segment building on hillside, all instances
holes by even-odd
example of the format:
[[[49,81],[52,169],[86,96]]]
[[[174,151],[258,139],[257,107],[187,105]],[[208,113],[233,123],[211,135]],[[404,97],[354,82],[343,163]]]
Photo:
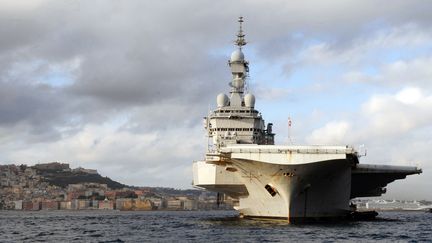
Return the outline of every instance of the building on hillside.
[[[114,202],[110,200],[109,200],[106,198],[105,200],[97,202],[99,203],[98,208],[101,210],[113,210],[114,208]]]
[[[72,192],[83,191],[85,190],[85,186],[82,184],[69,184],[67,190],[68,192]]]
[[[83,199],[79,199],[77,200],[78,202],[78,210],[84,210],[91,209],[90,206],[90,204],[91,200]]]
[[[132,210],[139,211],[144,211],[151,210],[153,209],[153,205],[151,201],[149,200],[133,199],[133,203]]]
[[[42,200],[44,199],[40,198],[36,198],[34,199],[33,200],[33,210],[36,211],[41,210],[42,206]]]
[[[23,200],[18,200],[14,201],[14,209],[17,210],[23,210]]]
[[[81,173],[94,174],[98,174],[97,170],[93,169],[86,169],[81,167],[77,167],[79,168],[72,169],[72,173]]]
[[[70,169],[69,164],[65,163],[53,162],[52,163],[48,163],[38,164],[34,165],[33,168],[41,170],[52,170],[61,171]]]
[[[72,202],[70,201],[63,201],[59,203],[59,206],[60,210],[71,210],[72,208]]]
[[[176,198],[171,198],[173,199],[168,199],[167,202],[167,209],[170,210],[182,210],[183,208],[183,206],[182,201]]]
[[[153,205],[151,201],[150,200],[146,200],[127,198],[121,198],[116,200],[116,209],[126,211],[142,211],[151,210],[153,209]]]
[[[196,200],[188,199],[184,199],[183,202],[183,209],[186,210],[197,210],[198,208],[198,204]]]
[[[142,190],[134,190],[135,195],[137,195],[137,197],[140,197],[144,195],[146,193]]]
[[[33,209],[33,205],[31,201],[23,201],[22,204],[22,210],[24,210],[29,211]]]
[[[57,201],[51,200],[45,200],[41,202],[41,210],[58,210],[59,208],[59,203]]]
[[[146,199],[151,201],[153,205],[153,209],[158,210],[166,208],[166,202],[163,198],[151,197],[149,198],[144,198],[142,199]]]
[[[66,199],[68,200],[72,200],[77,199],[81,196],[84,195],[84,191],[80,191],[76,190],[78,191],[68,191],[67,193],[67,197]]]
[[[79,206],[78,199],[73,199],[69,202],[71,202],[71,208],[69,209],[74,210],[78,210],[79,208]]]
[[[111,200],[115,200],[116,196],[116,191],[105,191],[104,196],[105,194],[105,197]]]
[[[99,200],[90,200],[90,209],[98,209],[99,207]]]
[[[122,209],[126,206],[124,206],[127,201],[131,200],[132,199],[123,198],[119,198],[115,200],[115,209],[120,210],[124,210]]]
[[[178,197],[169,199],[168,201],[167,199],[167,209],[172,210],[197,210],[198,208],[198,203],[197,201],[193,199],[189,199],[189,198],[184,196],[180,196]]]

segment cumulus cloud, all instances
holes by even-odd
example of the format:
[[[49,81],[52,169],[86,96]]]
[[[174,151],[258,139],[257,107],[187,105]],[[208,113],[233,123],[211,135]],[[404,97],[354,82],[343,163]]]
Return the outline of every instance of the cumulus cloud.
[[[407,87],[393,94],[386,94],[374,95],[364,102],[361,110],[356,111],[351,114],[352,119],[346,120],[332,120],[311,132],[307,140],[310,143],[329,143],[350,144],[355,143],[360,144],[368,141],[372,142],[376,140],[389,142],[394,139],[403,139],[406,135],[432,126],[432,95],[425,95],[419,88]]]
[[[345,65],[350,68],[358,68],[364,65],[386,65],[389,60],[385,59],[397,58],[398,55],[403,56],[402,51],[406,52],[415,48],[425,48],[429,47],[432,37],[431,32],[429,28],[425,28],[416,24],[409,23],[409,24],[385,27],[372,31],[366,34],[360,34],[347,41],[343,46],[330,40],[318,40],[318,43],[311,44],[302,49],[298,54],[298,61],[303,65],[323,65],[327,66],[334,65]],[[393,65],[385,67],[391,71],[406,71],[406,65],[402,62],[395,62]],[[422,61],[416,61],[415,68],[422,68]],[[396,57],[388,56],[390,51]],[[406,77],[400,77],[399,80]]]
[[[408,81],[411,85],[415,85],[429,89],[431,88],[432,72],[429,67],[432,65],[432,57],[427,53],[423,53],[427,55],[413,58],[399,59],[389,62],[380,64],[375,67],[375,71],[372,73],[365,72],[361,70],[349,71],[344,74],[343,80],[350,82],[367,83],[372,83],[384,86],[395,87],[403,87]]]
[[[409,178],[408,183],[413,185],[422,184],[416,193],[410,195],[422,198],[430,197],[430,194],[425,187],[426,182],[430,177],[429,172],[432,168],[432,163],[430,163],[429,152],[432,141],[432,95],[428,94],[416,87],[406,87],[392,94],[385,94],[375,95],[371,97],[362,105],[362,109],[352,113],[351,119],[347,120],[333,120],[314,130],[307,137],[308,142],[314,144],[327,144],[332,143],[343,144],[349,144],[357,147],[361,145],[365,145],[368,151],[368,156],[362,159],[364,162],[402,165],[419,166],[424,169],[424,174],[419,177]],[[391,190],[395,187],[396,192],[405,190],[403,183],[396,183],[396,186],[391,186]],[[394,191],[387,196],[392,197],[402,196]]]
[[[292,93],[292,91],[286,88],[276,88],[260,86],[254,90],[253,93],[256,93],[258,99],[262,99],[267,100],[276,101],[279,99],[284,98]]]
[[[370,98],[363,106],[363,116],[369,120],[368,129],[374,130],[375,135],[385,135],[402,134],[412,130],[432,125],[432,95],[424,95],[419,88],[409,87],[401,90],[395,94],[391,95],[377,95]]]
[[[348,122],[344,121],[340,121],[336,122],[331,122],[327,123],[324,127],[319,128],[313,131],[311,135],[306,139],[309,143],[325,145],[326,144],[343,144],[348,142],[349,138],[349,133],[352,128]]]

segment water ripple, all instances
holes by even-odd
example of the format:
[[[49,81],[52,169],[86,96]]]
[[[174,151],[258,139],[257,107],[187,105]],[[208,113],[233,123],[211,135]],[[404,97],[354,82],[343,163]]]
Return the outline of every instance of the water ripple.
[[[290,224],[282,220],[261,220],[239,219],[234,211],[185,212],[165,211],[133,212],[103,211],[55,211],[43,212],[0,211],[0,242],[33,242],[37,241],[60,242],[76,241],[81,242],[189,242],[230,242],[234,241],[247,242],[299,242],[303,241],[332,242],[377,241],[430,242],[432,238],[432,214],[421,212],[383,212],[378,219],[373,221]]]

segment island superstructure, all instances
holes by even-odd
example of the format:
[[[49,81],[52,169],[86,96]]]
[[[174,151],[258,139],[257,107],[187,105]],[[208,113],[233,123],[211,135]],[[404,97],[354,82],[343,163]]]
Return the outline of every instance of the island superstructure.
[[[352,146],[288,145],[274,145],[274,135],[271,122],[266,124],[260,113],[255,108],[255,96],[245,90],[249,67],[242,50],[246,43],[242,26],[243,18],[239,17],[239,29],[236,41],[237,49],[232,53],[228,63],[232,74],[230,85],[230,96],[221,93],[217,97],[217,108],[204,118],[204,124],[209,140],[208,148],[204,160],[193,162],[193,186],[225,194],[240,201],[235,208],[243,217],[273,217],[291,220],[302,218],[344,217],[351,214],[350,199],[360,197],[380,196],[385,190],[385,186],[392,181],[404,178],[408,175],[421,173],[421,168],[406,166],[370,165],[359,163],[359,154]]]

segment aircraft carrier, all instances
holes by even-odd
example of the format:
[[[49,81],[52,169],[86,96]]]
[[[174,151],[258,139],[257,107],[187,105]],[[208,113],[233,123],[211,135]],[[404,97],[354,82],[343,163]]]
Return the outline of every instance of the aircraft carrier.
[[[241,49],[246,45],[245,36],[242,28],[243,18],[238,19],[240,26],[235,43],[238,48],[232,53],[228,63],[231,70],[230,95],[222,94],[217,95],[217,107],[204,118],[204,124],[209,140],[208,148],[204,160],[193,162],[193,186],[224,194],[238,199],[239,203],[235,208],[243,217],[266,217],[287,219],[291,221],[296,219],[345,217],[353,212],[353,207],[350,203],[351,198],[379,196],[385,192],[385,186],[392,181],[404,178],[408,175],[422,173],[418,167],[359,164],[360,155],[352,146],[274,145],[275,135],[272,131],[272,123],[265,123],[260,112],[255,109],[255,96],[245,90],[249,69],[249,65]]]

